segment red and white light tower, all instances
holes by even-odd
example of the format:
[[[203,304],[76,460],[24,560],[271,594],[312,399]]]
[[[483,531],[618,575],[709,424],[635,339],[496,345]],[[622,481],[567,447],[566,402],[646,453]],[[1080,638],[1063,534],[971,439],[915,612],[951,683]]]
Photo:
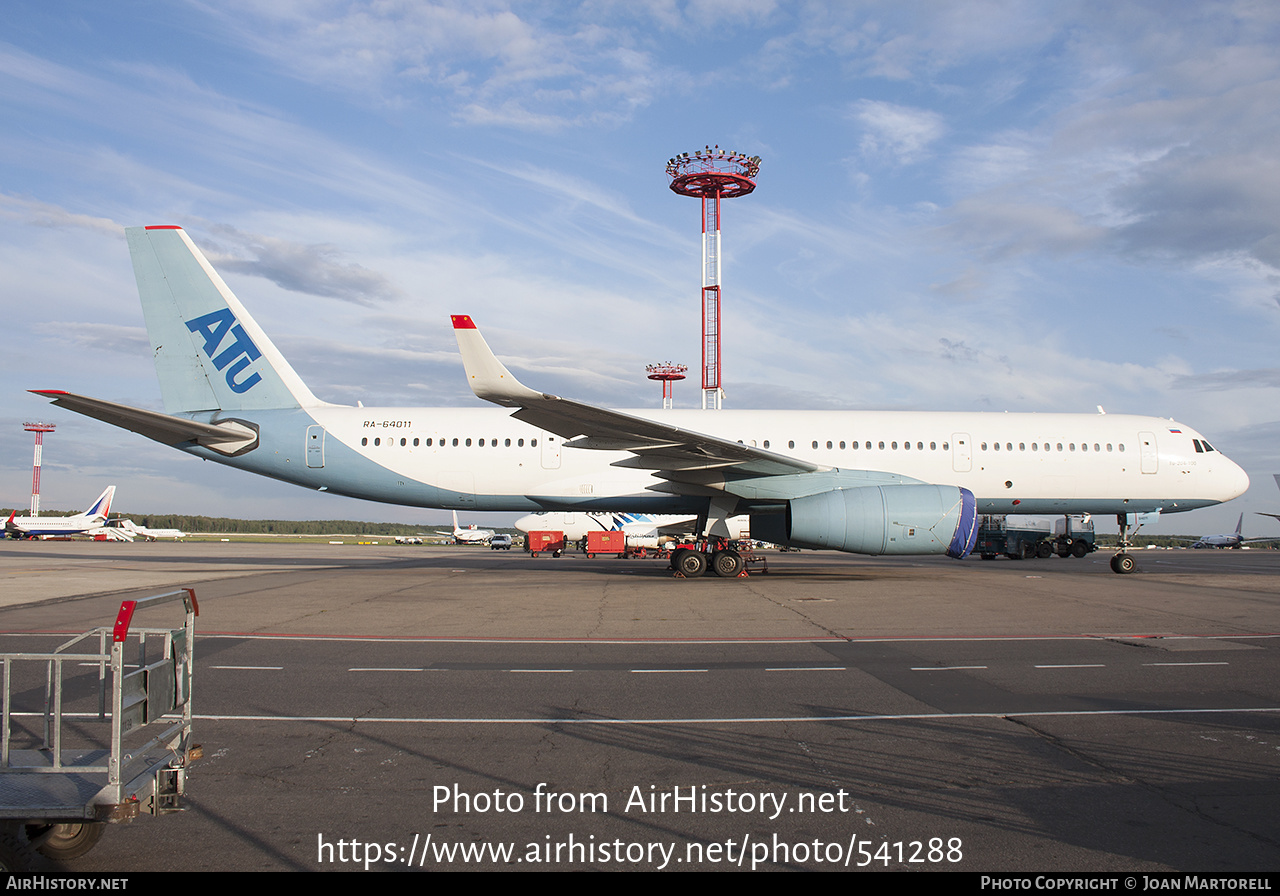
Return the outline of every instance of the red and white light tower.
[[[32,488],[30,511],[33,518],[39,515],[40,483],[40,476],[43,438],[43,434],[47,432],[53,432],[56,428],[54,424],[26,422],[24,426],[25,431],[35,433]]]
[[[667,172],[671,179],[670,189],[675,193],[702,199],[703,260],[702,306],[703,408],[721,409],[723,397],[721,374],[721,300],[720,200],[747,195],[754,190],[761,160],[757,155],[749,157],[736,152],[720,149],[718,145],[692,153],[684,153],[668,161]]]
[[[683,380],[688,369],[686,365],[668,363],[664,363],[647,365],[648,376],[649,380],[661,381],[663,385],[663,409],[671,409],[673,405],[673,382]]]

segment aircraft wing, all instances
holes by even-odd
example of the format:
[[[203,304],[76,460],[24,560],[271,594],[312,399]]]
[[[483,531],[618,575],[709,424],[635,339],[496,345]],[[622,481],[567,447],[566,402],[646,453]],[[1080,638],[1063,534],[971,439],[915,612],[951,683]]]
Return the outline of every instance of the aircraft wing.
[[[453,315],[452,321],[469,382],[477,397],[518,410],[511,416],[563,437],[567,447],[631,452],[632,456],[614,465],[651,470],[666,479],[696,482],[703,471],[734,472],[755,476],[790,475],[828,470],[828,466],[815,464],[737,442],[532,390],[518,381],[492,352],[469,315]]]
[[[35,394],[51,399],[53,404],[140,434],[169,446],[191,441],[229,454],[255,442],[258,434],[242,424],[228,422],[218,424],[204,423],[58,390],[29,390]]]

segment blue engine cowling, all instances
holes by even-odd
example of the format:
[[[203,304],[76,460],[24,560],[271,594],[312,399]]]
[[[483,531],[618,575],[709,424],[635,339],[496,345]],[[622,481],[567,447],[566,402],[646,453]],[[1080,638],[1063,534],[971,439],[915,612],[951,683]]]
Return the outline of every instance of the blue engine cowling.
[[[787,532],[790,543],[800,546],[875,555],[907,555],[940,554],[962,558],[972,550],[976,541],[978,517],[973,493],[961,487],[933,485],[894,485],[838,489],[790,500],[787,511]]]

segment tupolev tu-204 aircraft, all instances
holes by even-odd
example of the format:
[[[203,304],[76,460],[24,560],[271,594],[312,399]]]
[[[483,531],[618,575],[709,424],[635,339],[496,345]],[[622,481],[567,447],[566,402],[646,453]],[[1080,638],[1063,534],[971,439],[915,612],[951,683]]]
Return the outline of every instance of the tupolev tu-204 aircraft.
[[[741,574],[744,561],[726,544],[728,519],[749,514],[753,536],[765,541],[867,554],[968,554],[975,542],[978,514],[1116,514],[1122,541],[1111,565],[1119,574],[1133,571],[1128,534],[1132,514],[1188,511],[1233,499],[1249,487],[1245,472],[1186,426],[1163,418],[1123,415],[900,412],[609,410],[534,390],[519,382],[495,356],[468,315],[453,316],[454,330],[472,392],[500,408],[367,408],[335,405],[316,399],[180,226],[129,227],[126,232],[163,398],[164,414],[61,391],[34,390],[60,406],[136,432],[196,456],[313,489],[399,505],[474,511],[597,510],[696,515],[703,544],[677,553],[672,565],[685,576]]]

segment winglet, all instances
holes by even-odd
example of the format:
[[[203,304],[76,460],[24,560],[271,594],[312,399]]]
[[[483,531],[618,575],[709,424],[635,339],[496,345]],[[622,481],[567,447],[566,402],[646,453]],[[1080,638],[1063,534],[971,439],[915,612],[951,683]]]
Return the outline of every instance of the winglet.
[[[548,399],[555,400],[556,396],[549,395],[530,389],[519,382],[493,353],[469,315],[450,315],[470,386],[477,397],[508,407],[524,407],[534,402]]]

